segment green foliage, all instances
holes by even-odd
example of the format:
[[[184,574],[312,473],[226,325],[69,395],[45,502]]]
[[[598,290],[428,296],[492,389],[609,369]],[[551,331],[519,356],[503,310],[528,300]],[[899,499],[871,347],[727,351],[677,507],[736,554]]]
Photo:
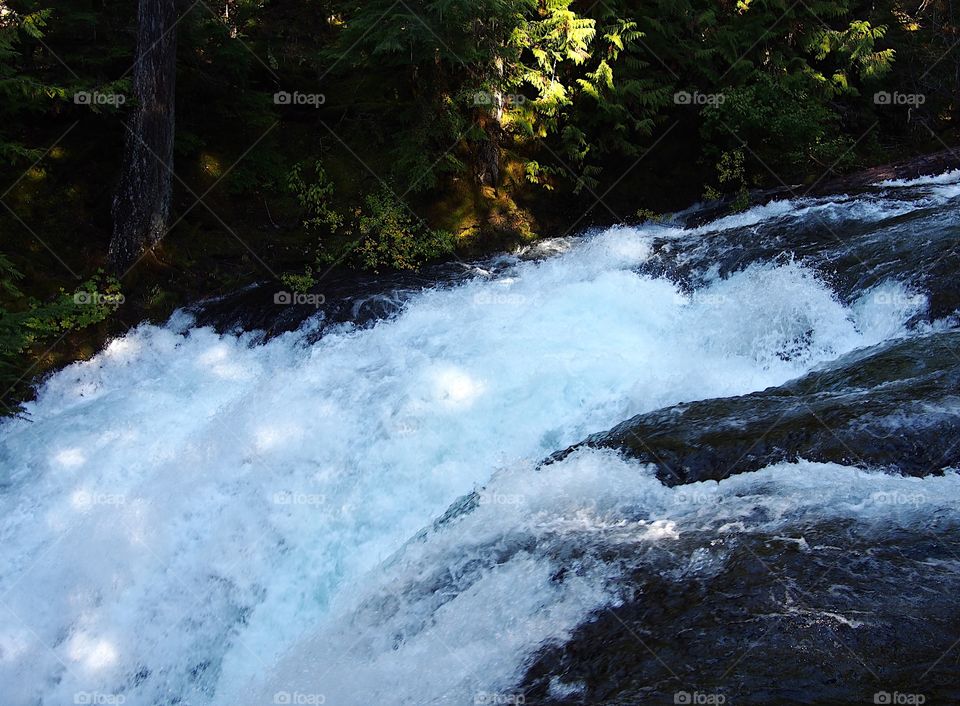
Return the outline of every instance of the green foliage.
[[[14,121],[21,118],[26,113],[35,113],[51,98],[62,98],[66,92],[62,88],[44,83],[18,70],[23,60],[23,45],[25,41],[40,39],[51,14],[50,9],[20,14],[0,3],[0,101],[0,125],[0,162],[15,164],[38,159],[43,151],[25,144],[17,136],[9,134]]]
[[[343,29],[338,41],[325,55],[338,72],[356,74],[362,91],[366,74],[377,74],[379,95],[390,100],[383,122],[394,122],[391,176],[404,191],[422,191],[437,187],[447,175],[468,175],[471,164],[465,155],[488,154],[490,142],[530,165],[524,171],[530,181],[551,188],[560,176],[567,177],[575,189],[595,185],[599,168],[592,157],[618,150],[632,151],[628,137],[652,133],[655,109],[670,100],[667,88],[636,76],[618,83],[615,68],[631,61],[637,69],[640,33],[634,20],[605,16],[599,20],[579,13],[571,0],[481,0],[412,0],[398,5],[387,0],[374,0],[358,6],[346,5],[342,13]],[[550,153],[561,153],[566,164],[543,164]],[[535,156],[540,141],[552,142],[543,155]],[[576,129],[581,120],[590,131]]]
[[[744,152],[741,148],[722,153],[716,165],[717,177],[720,186],[725,192],[736,192],[735,200],[731,203],[731,212],[740,212],[746,210],[749,206],[749,193],[745,179]],[[708,187],[706,194],[708,200],[714,200],[719,197],[720,191]]]
[[[312,166],[312,179],[307,181],[304,174],[305,165],[301,163],[294,166],[287,179],[287,187],[296,197],[301,207],[309,216],[302,223],[308,229],[325,229],[330,232],[336,231],[344,224],[344,216],[338,212],[332,204],[332,199],[334,192],[334,184],[327,176],[321,161],[317,159]]]
[[[706,152],[717,160],[718,172],[731,169],[721,161],[734,150],[739,151],[741,164],[737,178],[721,176],[721,182],[740,187],[745,177],[742,163],[744,151],[749,157],[754,173],[779,182],[798,178],[809,171],[811,162],[824,168],[840,160],[852,158],[849,150],[852,140],[839,129],[839,117],[829,106],[818,100],[801,78],[785,76],[776,77],[762,72],[750,83],[728,91],[722,103],[706,108],[703,112],[702,134],[707,147]]]
[[[343,217],[323,206],[336,178],[310,173],[331,146],[322,127],[315,142],[285,146],[304,164],[290,182],[288,165],[278,148],[286,139],[278,129],[249,153],[242,152],[277,120],[324,120],[341,141],[332,148],[355,155],[404,195],[440,194],[463,180],[504,187],[500,158],[521,167],[509,173],[515,189],[521,181],[577,195],[614,184],[671,126],[680,125],[671,140],[700,140],[710,173],[723,154],[745,146],[744,179],[751,182],[807,176],[832,165],[831,152],[843,153],[876,116],[889,131],[902,131],[903,113],[879,109],[870,101],[875,90],[932,90],[927,106],[905,117],[933,129],[946,123],[958,91],[959,60],[945,53],[957,24],[952,4],[931,0],[916,9],[891,0],[868,4],[849,0],[747,0],[719,3],[709,0],[605,0],[599,4],[565,0],[296,0],[282,5],[259,0],[222,0],[193,8],[178,25],[178,158],[193,159],[219,142],[230,141],[242,157],[224,183],[236,195],[286,187],[294,189],[313,229],[344,230]],[[0,92],[17,97],[0,108],[9,118],[68,102],[76,89],[127,92],[134,7],[119,0],[64,0],[52,9],[30,0],[0,19]],[[277,90],[326,93],[328,101],[321,109],[285,109],[272,104]],[[29,135],[0,136],[0,158],[23,160],[40,155]],[[727,96],[725,106],[678,107],[672,100],[677,89]],[[101,112],[96,118],[120,128],[115,109],[69,105],[64,112]],[[859,155],[846,155],[835,168],[851,167]]]
[[[648,139],[665,119],[664,113],[672,101],[672,77],[657,74],[646,57],[644,42],[645,32],[641,31],[638,18],[630,16],[628,8],[617,8],[616,4],[600,3],[595,6],[598,31],[592,55],[587,63],[587,70],[575,81],[580,89],[566,118],[567,125],[560,132],[563,154],[582,171],[576,187],[597,187],[598,166],[612,155],[636,157],[643,152]]]
[[[303,292],[315,284],[315,268],[337,263],[373,270],[415,268],[454,249],[454,236],[433,227],[438,222],[496,238],[508,232],[522,238],[536,226],[549,228],[557,202],[577,212],[601,197],[626,212],[656,200],[646,189],[684,200],[703,190],[740,208],[748,204],[748,188],[816,180],[828,173],[952,143],[960,120],[960,5],[944,0],[904,3],[899,0],[643,0],[402,0],[212,0],[188,7],[178,20],[176,189],[203,194],[225,225],[237,225],[229,210],[243,200],[243,242],[264,257],[283,252],[284,286]],[[109,224],[110,193],[131,104],[82,104],[78,91],[130,96],[137,4],[124,0],[0,0],[0,191],[16,184],[4,201],[29,230],[44,234],[78,226],[49,245],[58,252],[74,246],[69,262],[97,263]],[[23,357],[57,335],[102,320],[112,305],[106,298],[80,308],[68,293],[50,296],[62,283],[41,268],[24,231],[15,259],[28,277],[0,256],[0,385],[7,387],[27,369]],[[292,197],[303,227],[272,248],[275,228],[258,228],[256,214],[289,223]],[[276,91],[325,94],[322,106],[276,105]],[[190,253],[184,270],[203,262],[205,243],[170,249]],[[149,282],[137,301],[177,297],[166,282],[151,299]],[[211,213],[196,207],[183,215],[192,231]],[[910,103],[875,102],[877,92],[912,96]],[[681,105],[673,98],[680,90],[712,99]],[[425,223],[413,209],[429,204],[436,223]],[[250,256],[244,246],[237,270],[250,277]],[[213,267],[231,267],[232,242]],[[111,285],[101,279],[89,285],[109,294]],[[0,207],[3,224],[19,225]],[[25,179],[23,167],[43,158]]]
[[[12,392],[21,393],[23,385],[28,382],[32,367],[26,364],[25,354],[34,347],[47,344],[57,336],[101,322],[123,302],[119,281],[99,273],[72,293],[61,292],[53,301],[41,302],[27,296],[21,290],[19,284],[24,277],[8,258],[0,254],[0,400]],[[0,406],[0,415],[19,410]]]
[[[662,224],[669,220],[672,214],[665,214],[656,212],[646,208],[641,208],[636,211],[635,216],[640,222],[647,223]]]
[[[455,239],[453,235],[445,231],[431,229],[422,221],[412,214],[393,192],[386,188],[367,196],[357,223],[357,231],[360,239],[354,250],[354,255],[359,266],[376,272],[385,267],[398,270],[408,270],[417,269],[427,262],[452,252],[455,246]]]
[[[307,293],[316,283],[312,267],[307,266],[302,274],[288,273],[281,276],[281,282],[295,292],[302,293]]]
[[[571,210],[588,205],[616,185],[619,198],[654,203],[630,181],[640,175],[680,199],[704,188],[745,208],[749,187],[808,181],[886,156],[869,152],[877,145],[902,151],[938,148],[960,121],[960,52],[953,45],[960,30],[960,7],[944,0],[921,2],[838,0],[605,0],[596,4],[565,0],[305,0],[215,0],[194,6],[178,21],[176,173],[198,195],[224,179],[210,199],[223,214],[239,197],[271,204],[270,220],[287,221],[292,193],[313,252],[305,262],[284,262],[286,286],[299,291],[313,283],[313,267],[342,261],[363,269],[414,268],[453,249],[453,237],[420,220],[412,206],[445,204],[452,227],[488,227],[492,199],[534,210],[568,197]],[[9,197],[29,227],[43,233],[44,209],[37,195],[45,189],[66,195],[84,235],[109,226],[110,183],[130,106],[77,104],[77,91],[130,94],[137,4],[118,0],[9,0],[0,9],[0,184],[19,184]],[[8,260],[1,260],[0,284],[6,364],[47,337],[84,323],[94,310],[63,309],[41,274],[22,279]],[[274,104],[275,91],[325,94],[325,103],[312,107]],[[62,144],[63,163],[52,152],[37,168],[38,179],[20,179],[24,166],[38,159],[76,122],[79,126]],[[913,103],[881,105],[873,100],[877,91],[923,96]],[[96,240],[78,236],[79,262],[97,261]],[[678,90],[713,97],[708,103],[676,104]],[[549,222],[537,212],[510,223]]]
[[[824,73],[816,71],[809,72],[814,80],[823,84],[828,92],[839,94],[852,91],[857,94],[851,86],[849,73],[853,72],[861,78],[869,80],[883,78],[892,68],[895,53],[893,49],[876,50],[876,42],[882,40],[887,30],[886,26],[872,27],[869,21],[855,20],[846,29],[839,31],[824,27],[809,34],[805,39],[805,48],[814,59],[821,62],[832,56],[838,60],[840,65],[828,80]]]
[[[430,228],[391,190],[385,186],[365,198],[362,206],[342,212],[334,203],[335,189],[321,162],[317,160],[310,170],[311,180],[305,179],[304,164],[297,164],[289,175],[288,184],[306,215],[303,224],[309,230],[322,233],[318,265],[323,266],[343,262],[376,272],[383,268],[399,270],[419,268],[423,264],[453,251],[456,242],[451,234]],[[304,275],[284,275],[283,282],[296,291],[307,291],[314,283],[312,270],[308,267]]]

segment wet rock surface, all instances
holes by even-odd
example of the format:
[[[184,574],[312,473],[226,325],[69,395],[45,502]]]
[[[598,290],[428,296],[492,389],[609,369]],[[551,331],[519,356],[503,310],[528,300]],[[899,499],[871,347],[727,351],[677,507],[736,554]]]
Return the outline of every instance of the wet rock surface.
[[[651,550],[645,557],[623,557],[631,564],[623,604],[605,609],[580,626],[568,642],[541,651],[516,689],[528,704],[596,704],[611,705],[704,703],[719,704],[816,704],[895,703],[884,695],[900,694],[911,703],[947,704],[960,702],[960,668],[951,649],[960,631],[960,616],[951,601],[942,600],[960,588],[957,555],[960,545],[956,527],[934,520],[927,532],[891,533],[882,547],[870,540],[870,531],[851,522],[794,527],[783,536],[727,538],[714,535],[690,535],[668,550]],[[684,547],[699,544],[725,556],[723,567],[710,575],[689,571]]]
[[[668,485],[720,479],[784,461],[808,460],[871,468],[884,468],[910,475],[929,475],[960,463],[960,331],[947,331],[905,340],[852,354],[826,368],[785,385],[742,397],[698,401],[642,414],[551,457],[550,461],[559,461],[581,446],[616,449],[631,457],[656,466],[659,479]]]
[[[643,275],[666,278],[691,295],[748,268],[796,262],[811,270],[852,310],[859,303],[915,309],[909,336],[851,353],[783,385],[743,396],[692,401],[638,415],[548,458],[538,474],[588,449],[609,450],[653,468],[659,483],[674,490],[673,506],[627,504],[615,521],[598,523],[585,531],[553,532],[551,523],[576,519],[553,517],[543,535],[504,534],[462,574],[452,575],[443,561],[414,592],[439,605],[454,599],[466,585],[524,555],[538,556],[559,566],[551,580],[557,588],[605,575],[618,600],[592,614],[560,642],[544,645],[528,659],[522,679],[500,703],[559,704],[746,704],[939,703],[960,703],[959,612],[950,597],[960,589],[960,533],[955,512],[935,508],[898,523],[921,502],[911,494],[879,493],[849,501],[864,512],[835,516],[799,511],[796,498],[783,497],[784,515],[767,527],[779,501],[750,502],[736,495],[708,492],[716,483],[783,463],[818,462],[860,468],[881,476],[941,477],[960,466],[960,332],[956,328],[960,294],[960,226],[947,204],[951,185],[883,186],[872,182],[927,173],[923,165],[908,165],[817,186],[809,196],[787,190],[776,196],[794,201],[751,222],[734,217],[698,227],[717,212],[698,208],[666,224],[650,224],[650,254],[636,270]],[[480,277],[498,278],[522,260],[538,259],[563,250],[562,242],[478,263],[448,263],[419,272],[372,277],[347,273],[329,273],[300,302],[276,285],[258,287],[194,308],[197,323],[222,331],[261,330],[259,341],[301,328],[310,342],[341,325],[364,327],[396,315],[416,292]],[[452,530],[491,500],[477,490],[463,497],[415,539]],[[633,523],[646,528],[664,521],[665,540],[630,540]],[[783,356],[803,355],[810,341],[798,340]],[[747,511],[725,511],[734,502],[747,502]],[[375,601],[371,612],[379,620],[384,610]],[[828,508],[838,501],[832,496],[819,503]]]
[[[656,544],[607,545],[603,561],[623,568],[618,602],[594,613],[563,642],[541,648],[514,689],[529,704],[735,704],[960,703],[960,612],[951,597],[960,586],[960,538],[951,499],[942,508],[915,512],[916,495],[875,493],[857,517],[799,516],[775,530],[762,529],[776,506],[757,503],[754,512],[723,525],[727,504],[751,498],[713,492],[734,477],[802,460],[861,468],[880,477],[928,478],[957,473],[960,461],[960,332],[956,329],[960,292],[960,231],[953,213],[937,197],[938,186],[907,192],[854,180],[831,186],[862,192],[856,199],[839,196],[807,201],[753,224],[684,231],[665,225],[640,272],[655,277],[667,277],[691,293],[739,271],[774,261],[797,261],[814,270],[847,305],[886,297],[881,303],[896,306],[917,295],[927,304],[914,315],[910,337],[855,351],[781,386],[738,397],[700,400],[641,414],[550,457],[538,469],[542,474],[590,449],[607,449],[643,463],[694,513],[653,509],[646,519],[677,518],[676,536]],[[569,548],[569,569],[557,573],[556,581],[578,580],[577,557],[590,552],[587,541]],[[905,285],[900,294],[873,289],[892,280]],[[872,178],[902,178],[916,174],[893,170]],[[799,466],[810,475],[823,470],[812,464]],[[822,500],[826,508],[840,501],[833,497]],[[922,207],[897,207],[901,199]],[[870,503],[887,506],[872,513]],[[894,521],[912,512],[908,522]]]
[[[263,283],[217,299],[200,302],[187,310],[194,316],[197,326],[209,326],[222,333],[252,331],[260,332],[260,341],[310,325],[311,332],[307,342],[313,342],[332,327],[345,324],[363,328],[395,315],[409,298],[425,289],[452,285],[474,277],[492,277],[503,265],[514,260],[508,257],[496,257],[479,264],[456,261],[434,265],[415,272],[409,271],[375,275],[350,271],[332,270],[317,277],[317,283],[306,292],[294,292],[280,283]]]
[[[932,198],[929,207],[916,209],[905,200],[910,194],[875,188],[871,194],[854,199],[843,194],[824,201],[811,200],[804,206],[749,226],[734,225],[711,232],[669,232],[654,240],[652,256],[640,270],[647,275],[668,277],[691,292],[717,277],[722,278],[752,265],[774,261],[798,261],[812,268],[833,287],[842,300],[849,303],[887,279],[895,278],[927,298],[929,306],[921,318],[933,320],[951,316],[960,308],[960,280],[954,275],[960,267],[960,225],[952,212],[941,208]]]
[[[292,702],[368,704],[957,703],[960,699],[960,476],[957,472],[960,363],[956,281],[960,182],[950,177],[906,185],[866,186],[863,193],[775,203],[695,227],[675,221],[548,241],[511,256],[377,278],[330,272],[302,296],[269,284],[201,305],[167,327],[141,326],[90,362],[54,375],[37,397],[33,421],[11,420],[2,431],[3,545],[7,613],[0,628],[3,704],[67,704],[97,693],[139,704]],[[257,690],[244,683],[281,655]],[[539,466],[540,458],[607,427]]]

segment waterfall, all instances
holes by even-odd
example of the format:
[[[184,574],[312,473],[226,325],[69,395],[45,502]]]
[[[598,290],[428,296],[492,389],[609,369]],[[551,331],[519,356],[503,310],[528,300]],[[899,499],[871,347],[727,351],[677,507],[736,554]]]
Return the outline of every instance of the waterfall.
[[[801,457],[770,460],[759,470],[669,487],[649,464],[609,448],[579,448],[547,466],[543,459],[636,415],[668,409],[682,427],[683,403],[715,399],[730,420],[722,400],[779,388],[810,374],[847,381],[828,395],[842,405],[871,389],[863,352],[953,332],[939,262],[955,265],[958,176],[880,186],[861,195],[776,202],[706,223],[640,224],[547,243],[473,267],[471,275],[402,293],[396,312],[368,322],[333,322],[318,334],[322,308],[298,329],[271,337],[197,326],[195,313],[180,311],[164,325],[141,324],[90,360],[69,366],[43,382],[25,418],[0,422],[0,701],[11,706],[72,703],[183,704],[290,703],[363,704],[600,703],[613,687],[584,659],[643,660],[652,682],[621,684],[633,700],[682,688],[643,648],[627,654],[618,640],[661,642],[678,634],[663,615],[691,621],[683,635],[712,634],[709,615],[682,613],[714,599],[805,626],[756,632],[798,641],[817,625],[866,635],[885,613],[924,612],[924,581],[952,588],[960,480],[948,467],[908,477],[857,462],[817,463]],[[870,590],[875,575],[833,580],[832,567],[873,559],[892,573],[906,567],[880,555],[884,546],[908,547],[910,573],[897,573],[915,607],[885,602],[892,592]],[[821,566],[805,587],[825,591],[822,605],[782,587],[780,581]],[[944,392],[915,415],[956,415],[955,398]],[[929,644],[956,637],[944,615]],[[688,655],[664,660],[674,672],[695,661]],[[705,597],[660,604],[673,592],[692,597],[714,585]],[[828,603],[856,594],[860,609]],[[791,240],[799,233],[815,245],[804,250]],[[883,375],[914,375],[906,363]],[[739,588],[747,580],[763,583],[754,593]],[[847,652],[834,661],[853,669]]]

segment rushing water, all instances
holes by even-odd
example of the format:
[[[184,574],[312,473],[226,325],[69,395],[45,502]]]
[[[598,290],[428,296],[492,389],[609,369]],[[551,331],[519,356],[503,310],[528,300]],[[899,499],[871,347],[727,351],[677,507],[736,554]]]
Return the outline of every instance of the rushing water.
[[[960,173],[911,182],[882,184],[861,195],[773,203],[702,225],[651,224],[556,241],[443,276],[431,287],[400,285],[371,297],[326,292],[327,308],[275,337],[197,326],[206,314],[181,312],[163,327],[142,325],[87,362],[71,366],[46,380],[23,418],[0,424],[0,704],[357,704],[630,703],[723,697],[731,702],[872,700],[876,691],[955,697],[959,685],[956,603],[944,594],[960,588],[960,482],[953,465],[958,400],[956,326]],[[770,415],[805,405],[832,421],[754,452],[767,430],[757,410],[778,390],[797,400]],[[673,424],[684,432],[642,449],[618,436],[542,460],[636,415],[649,434]],[[748,437],[752,441],[702,474],[702,453]],[[889,638],[903,629],[922,636],[921,645]],[[269,306],[256,317],[290,317],[289,308]],[[690,422],[682,415],[698,400],[711,400]],[[833,434],[849,452],[826,445]]]

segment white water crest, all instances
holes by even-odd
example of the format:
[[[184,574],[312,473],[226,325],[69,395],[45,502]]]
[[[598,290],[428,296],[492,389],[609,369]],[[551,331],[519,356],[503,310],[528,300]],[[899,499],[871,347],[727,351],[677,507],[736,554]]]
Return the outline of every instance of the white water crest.
[[[912,179],[897,179],[880,181],[878,185],[882,187],[906,187],[936,185],[949,184],[956,184],[960,183],[960,170],[951,170],[940,174],[930,175]]]
[[[554,585],[552,561],[534,540],[511,545],[511,537],[541,538],[550,533],[595,532],[629,541],[670,542],[699,510],[664,508],[670,493],[641,468],[596,452],[535,473],[538,460],[628,417],[683,401],[741,394],[778,385],[851,350],[909,334],[906,325],[926,301],[892,281],[845,307],[813,272],[797,263],[755,265],[687,295],[669,281],[636,274],[660,228],[618,228],[575,241],[542,261],[516,262],[505,276],[426,290],[410,299],[398,315],[368,328],[340,327],[310,345],[301,331],[256,344],[254,335],[219,335],[178,315],[165,326],[141,325],[86,363],[71,365],[48,379],[28,408],[31,421],[9,419],[0,425],[0,677],[3,705],[57,705],[122,696],[124,704],[231,704],[259,692],[257,704],[299,695],[330,703],[464,703],[508,688],[535,647],[562,638],[593,610],[617,602],[609,566],[584,564],[580,580]],[[766,495],[789,511],[831,506],[810,499],[798,473]],[[479,509],[413,540],[460,498],[483,487]],[[923,481],[933,497],[956,498],[955,476]],[[847,469],[829,468],[814,476],[825,494]],[[740,224],[783,214],[779,205],[738,216]],[[733,489],[760,479],[723,481]]]

